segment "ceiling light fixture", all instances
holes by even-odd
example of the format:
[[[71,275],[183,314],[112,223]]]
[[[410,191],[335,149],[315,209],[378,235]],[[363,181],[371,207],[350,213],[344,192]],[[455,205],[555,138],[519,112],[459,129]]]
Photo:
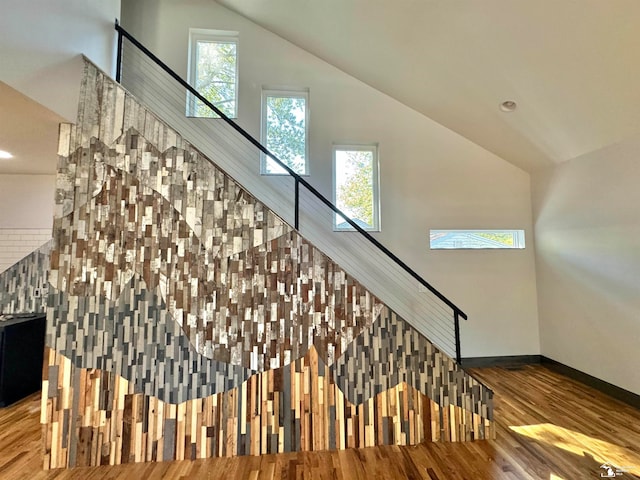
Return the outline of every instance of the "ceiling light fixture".
[[[8,159],[13,158],[13,155],[10,153],[6,151],[2,150],[0,150],[0,159]]]
[[[506,112],[513,112],[517,107],[516,101],[508,100],[503,102],[502,102],[499,107],[501,111]]]

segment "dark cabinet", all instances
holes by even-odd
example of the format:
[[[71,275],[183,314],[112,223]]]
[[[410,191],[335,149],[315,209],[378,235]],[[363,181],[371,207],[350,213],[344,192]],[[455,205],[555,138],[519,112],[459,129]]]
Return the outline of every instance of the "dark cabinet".
[[[22,315],[11,315],[6,319],[0,321],[0,408],[11,404],[41,389],[43,360],[45,337],[46,316],[42,314],[34,315]]]

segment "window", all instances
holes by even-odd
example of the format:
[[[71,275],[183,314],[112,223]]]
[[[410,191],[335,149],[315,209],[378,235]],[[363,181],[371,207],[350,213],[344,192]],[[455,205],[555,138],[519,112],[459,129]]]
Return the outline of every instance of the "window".
[[[339,209],[346,214],[357,224],[365,230],[379,231],[379,199],[377,146],[373,145],[362,146],[346,145],[335,145],[334,150],[334,202]],[[335,230],[354,230],[342,216],[335,214]]]
[[[299,175],[307,175],[308,141],[308,93],[304,91],[291,91],[263,90],[262,99],[262,142],[270,152]],[[263,174],[288,174],[285,170],[273,160],[263,155],[261,169]]]
[[[237,58],[238,32],[195,29],[190,29],[189,58],[188,78],[191,85],[203,96],[227,116],[231,118],[237,118]],[[187,109],[187,116],[216,118],[219,116],[193,95],[188,94]]]
[[[430,230],[430,249],[525,249],[525,241],[524,230]]]

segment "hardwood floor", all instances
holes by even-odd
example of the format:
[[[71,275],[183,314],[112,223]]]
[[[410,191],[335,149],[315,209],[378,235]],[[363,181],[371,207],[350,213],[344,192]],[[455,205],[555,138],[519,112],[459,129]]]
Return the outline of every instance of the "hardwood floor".
[[[628,467],[616,479],[640,479],[640,411],[615,400],[588,387],[536,365],[514,370],[499,367],[473,370],[474,374],[496,392],[495,406],[497,434],[496,440],[454,444],[448,443],[434,443],[408,447],[381,447],[342,451],[286,454],[148,464],[143,464],[47,471],[42,470],[39,416],[40,412],[40,395],[34,395],[15,405],[0,410],[0,480],[24,479],[34,480],[55,479],[99,480],[150,479],[205,479],[209,480],[316,479],[392,480],[398,479],[457,480],[511,480],[515,479],[576,480],[601,478],[608,473],[600,466],[607,462],[616,467]]]

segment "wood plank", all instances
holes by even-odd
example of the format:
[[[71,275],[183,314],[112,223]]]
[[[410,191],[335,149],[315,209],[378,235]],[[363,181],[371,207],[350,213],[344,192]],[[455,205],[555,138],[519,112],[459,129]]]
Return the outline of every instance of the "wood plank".
[[[532,480],[600,478],[600,465],[606,461],[633,469],[615,478],[626,480],[640,477],[640,411],[541,366],[529,366],[517,372],[500,368],[478,369],[471,372],[496,391],[496,423],[497,435],[495,440],[460,443],[425,442],[415,447],[377,447],[328,452],[287,453],[257,457],[214,458],[205,460],[75,468],[67,470],[43,471],[40,420],[40,396],[36,394],[12,406],[0,409],[0,478],[28,478],[32,480],[85,480],[122,480],[132,478],[165,479],[196,478],[205,477],[211,480],[239,480],[257,474],[257,478],[297,479],[306,478],[366,479],[370,478],[448,480],[472,479],[477,480]]]

